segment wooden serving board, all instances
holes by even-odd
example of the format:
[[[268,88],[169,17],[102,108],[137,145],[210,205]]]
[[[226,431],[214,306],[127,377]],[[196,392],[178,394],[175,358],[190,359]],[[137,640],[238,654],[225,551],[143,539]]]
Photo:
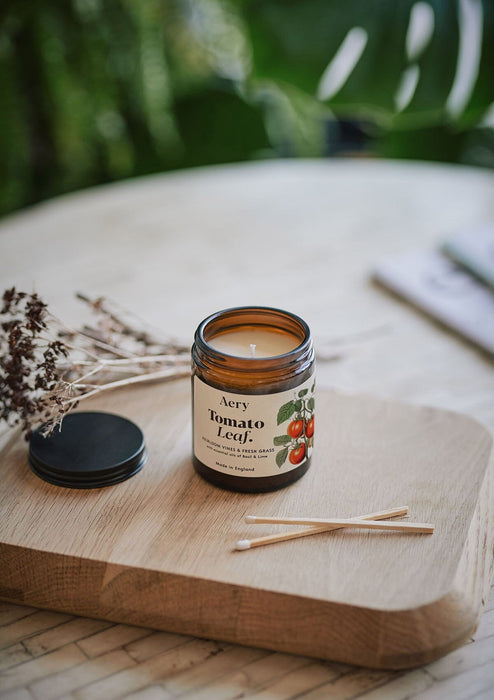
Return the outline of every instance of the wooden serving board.
[[[26,443],[18,439],[6,446],[1,460],[0,531],[0,598],[62,611],[372,667],[403,668],[428,662],[466,641],[476,627],[490,580],[494,532],[492,460],[492,438],[485,428],[468,417],[435,409],[320,390],[316,405],[316,445],[312,467],[298,483],[275,493],[256,495],[229,493],[204,482],[193,470],[190,454],[190,393],[188,380],[117,393],[84,406],[109,410],[129,416],[144,429],[150,458],[143,470],[127,482],[97,490],[71,490],[44,483],[28,469]],[[241,552],[233,551],[236,540],[280,531],[284,526],[245,525],[245,514],[326,517],[348,517],[400,505],[409,505],[411,520],[436,523],[436,532],[430,536],[352,530],[322,534]]]

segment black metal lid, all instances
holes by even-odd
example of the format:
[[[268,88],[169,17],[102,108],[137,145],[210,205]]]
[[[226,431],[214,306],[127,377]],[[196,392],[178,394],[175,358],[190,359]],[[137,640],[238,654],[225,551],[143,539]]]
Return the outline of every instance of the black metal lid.
[[[75,412],[67,415],[63,421],[62,429],[45,438],[42,434],[43,426],[35,431],[30,438],[29,463],[32,470],[39,477],[53,484],[74,488],[97,488],[118,483],[132,476],[141,469],[147,458],[143,434],[139,427],[129,420],[118,415],[101,412]]]

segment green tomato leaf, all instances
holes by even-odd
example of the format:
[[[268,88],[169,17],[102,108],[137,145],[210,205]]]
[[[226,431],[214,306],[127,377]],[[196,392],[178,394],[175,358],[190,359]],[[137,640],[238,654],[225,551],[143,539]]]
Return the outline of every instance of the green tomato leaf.
[[[298,394],[299,397],[303,397],[308,393],[308,389],[303,389],[305,390],[301,390]]]
[[[280,468],[284,463],[288,455],[288,448],[286,447],[278,452],[276,455],[276,463]]]
[[[294,402],[295,409],[297,412],[301,410],[302,406],[302,401],[299,399]]]
[[[314,392],[315,386],[315,381],[312,385],[310,392],[311,391],[312,394]]]
[[[274,445],[278,446],[281,445],[285,445],[291,442],[291,437],[288,435],[279,435],[281,436],[276,436],[273,441]]]
[[[283,405],[282,405],[278,412],[277,419],[277,424],[279,425],[287,420],[292,416],[295,411],[295,405],[293,401],[291,401]]]
[[[314,410],[315,402],[313,397],[310,397],[307,403],[307,408],[311,411],[313,411]]]

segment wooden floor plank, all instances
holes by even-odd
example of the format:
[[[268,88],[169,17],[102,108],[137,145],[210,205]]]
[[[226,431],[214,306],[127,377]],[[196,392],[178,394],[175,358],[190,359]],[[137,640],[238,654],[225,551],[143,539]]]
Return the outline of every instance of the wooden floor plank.
[[[1,695],[2,700],[33,700],[32,696],[26,688],[18,688]]]
[[[217,680],[260,659],[264,658],[270,653],[258,649],[235,646],[226,649],[222,652],[207,659],[203,662],[192,667],[163,681],[164,686],[176,697],[189,696],[197,692],[199,688],[214,685]]]
[[[43,679],[59,671],[71,668],[87,660],[84,654],[75,644],[72,644],[47,654],[18,665],[2,673],[1,678],[0,689],[5,690],[12,689],[18,687],[27,687],[39,679]]]
[[[113,626],[113,623],[105,621],[78,617],[27,639],[23,642],[26,648],[33,656],[38,656],[66,645],[72,642],[80,642],[89,636]]]
[[[494,636],[494,608],[485,613],[482,617],[478,628],[474,636],[474,640],[480,640],[485,638]]]
[[[162,632],[153,632],[153,633],[125,645],[126,652],[137,662],[140,663],[156,655],[180,645],[192,641],[192,637],[170,633]]]
[[[128,625],[118,624],[88,637],[78,642],[79,647],[83,650],[86,655],[90,657],[95,657],[116,649],[138,639],[146,637],[151,634],[151,630],[145,628],[132,626]]]
[[[484,665],[490,661],[494,661],[494,637],[486,637],[478,640],[474,643],[467,645],[424,667],[427,672],[436,680],[442,680]]]
[[[394,678],[390,678],[387,682],[375,689],[367,692],[360,696],[366,700],[406,700],[412,695],[427,689],[434,683],[434,679],[425,671],[420,668]]]
[[[125,696],[125,700],[170,700],[173,696],[171,695],[160,686],[152,685],[144,689],[130,694]]]
[[[194,640],[189,643],[155,656],[133,668],[121,671],[108,678],[92,683],[81,689],[74,692],[75,697],[79,700],[116,700],[131,692],[144,689],[149,685],[153,685],[157,681],[191,666],[218,652],[218,647],[215,642],[200,640]]]
[[[492,693],[494,686],[494,660],[482,666],[435,683],[432,687],[425,691],[414,695],[409,696],[411,700],[444,700],[450,698],[456,700],[471,700],[480,694],[489,691]]]
[[[476,694],[472,700],[492,700],[493,694],[492,688],[487,688],[487,689],[483,691],[478,694]]]
[[[0,601],[0,626],[7,625],[15,621],[32,614],[38,612],[37,608],[22,606]]]
[[[36,700],[54,700],[65,694],[73,692],[101,679],[106,679],[120,671],[135,666],[134,660],[123,650],[119,649],[91,659],[71,668],[60,671],[30,685],[30,690]]]
[[[19,642],[11,646],[6,648],[0,652],[0,689],[1,687],[1,674],[8,669],[31,659],[32,655],[27,650],[23,644]]]
[[[212,700],[217,693],[218,700],[230,700],[237,697],[247,697],[273,683],[280,681],[289,674],[312,665],[312,661],[303,657],[297,657],[276,653],[274,654],[265,654],[260,658],[244,665],[221,677],[213,683],[209,683],[193,689],[181,696],[182,700]],[[164,687],[168,687],[167,681]]]
[[[358,696],[365,697],[364,693],[375,688],[379,688],[400,674],[391,672],[365,670],[359,669],[353,671],[338,678],[334,681],[318,688],[303,695],[304,700],[320,700],[323,698],[330,700],[352,700]]]
[[[0,628],[0,649],[10,646],[14,643],[40,632],[54,627],[63,622],[70,620],[73,616],[64,614],[46,611],[40,611],[23,617],[11,623]]]
[[[248,697],[252,700],[272,700],[274,697],[277,700],[289,700],[292,698],[302,696],[309,691],[315,691],[319,687],[324,685],[332,681],[339,675],[337,670],[333,670],[332,667],[314,663],[288,673],[273,683],[271,683]]]

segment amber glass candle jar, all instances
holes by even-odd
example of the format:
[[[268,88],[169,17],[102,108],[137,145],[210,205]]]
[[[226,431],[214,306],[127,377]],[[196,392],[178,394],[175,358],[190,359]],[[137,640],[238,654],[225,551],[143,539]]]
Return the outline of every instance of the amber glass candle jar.
[[[288,312],[265,307],[239,307],[218,312],[205,319],[197,329],[192,350],[193,434],[193,462],[198,473],[213,484],[233,491],[258,492],[275,490],[290,484],[302,476],[309,468],[313,446],[315,370],[314,353],[309,327],[302,319]]]

